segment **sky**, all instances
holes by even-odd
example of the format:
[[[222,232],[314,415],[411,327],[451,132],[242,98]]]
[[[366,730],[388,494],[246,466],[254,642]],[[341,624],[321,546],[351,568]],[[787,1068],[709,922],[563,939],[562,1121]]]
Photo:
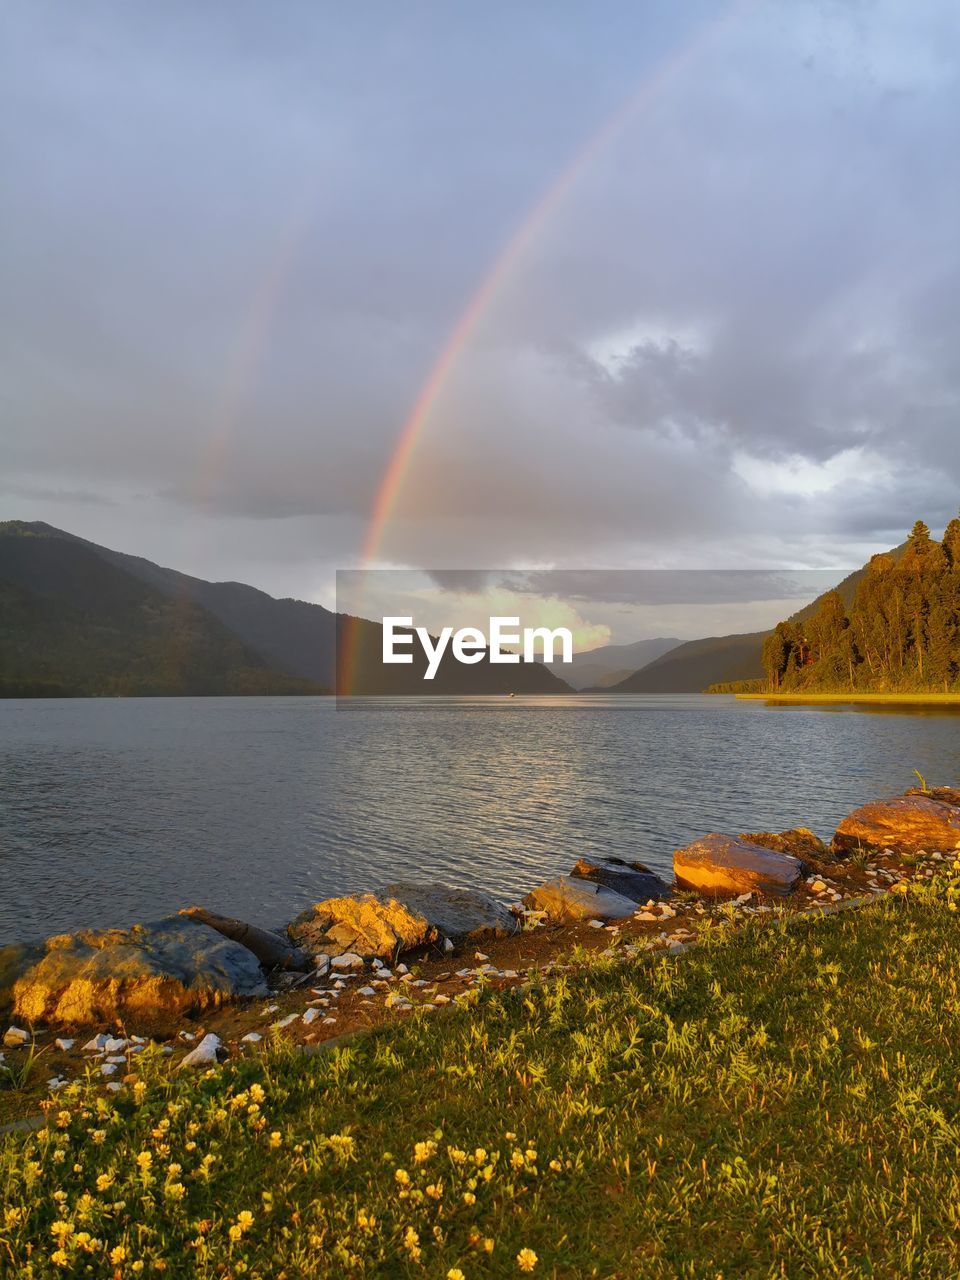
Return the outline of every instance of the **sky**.
[[[921,515],[937,532],[960,507],[960,19],[953,1],[717,4],[360,2],[58,3],[7,0],[0,20],[0,518],[36,519],[188,572],[333,604],[336,570],[361,566],[366,543],[377,565],[420,568],[851,568],[899,541]],[[433,389],[407,468],[372,539],[369,525],[400,437],[426,387]]]

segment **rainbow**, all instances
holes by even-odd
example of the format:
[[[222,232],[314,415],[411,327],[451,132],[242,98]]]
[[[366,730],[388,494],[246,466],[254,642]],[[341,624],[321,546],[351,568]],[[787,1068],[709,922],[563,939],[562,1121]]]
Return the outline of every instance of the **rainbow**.
[[[447,381],[474,332],[532,243],[596,157],[610,145],[629,121],[734,20],[758,6],[761,0],[740,0],[711,22],[624,102],[585,143],[524,218],[520,226],[501,251],[457,321],[427,377],[399,433],[374,502],[362,548],[361,565],[369,564],[379,553],[385,531],[408,474],[416,448]]]
[[[458,361],[482,319],[486,315],[525,254],[593,161],[615,140],[629,122],[645,107],[722,32],[763,0],[739,0],[708,23],[622,103],[575,153],[569,163],[532,207],[496,259],[469,300],[436,359],[400,431],[378,489],[362,545],[361,569],[377,559],[387,528],[410,469],[418,443]],[[357,645],[357,626],[347,618],[341,639],[337,688],[347,694],[352,688]]]

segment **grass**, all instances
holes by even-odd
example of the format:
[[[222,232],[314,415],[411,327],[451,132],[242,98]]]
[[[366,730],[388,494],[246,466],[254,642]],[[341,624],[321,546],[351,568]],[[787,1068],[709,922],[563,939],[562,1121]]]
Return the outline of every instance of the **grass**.
[[[16,1276],[327,1277],[660,1277],[956,1277],[960,1219],[960,933],[956,880],[834,916],[759,917],[745,926],[717,928],[685,957],[622,963],[579,957],[583,967],[525,993],[483,993],[470,1007],[426,1016],[312,1058],[281,1048],[199,1076],[172,1076],[160,1057],[144,1062],[139,1085],[107,1098],[94,1086],[78,1086],[53,1102],[45,1131],[0,1142],[0,1270]]]
[[[870,693],[866,692],[834,693],[815,692],[795,693],[764,692],[736,693],[737,700],[757,700],[777,702],[814,704],[819,703],[868,703],[875,704],[960,705],[960,693]]]

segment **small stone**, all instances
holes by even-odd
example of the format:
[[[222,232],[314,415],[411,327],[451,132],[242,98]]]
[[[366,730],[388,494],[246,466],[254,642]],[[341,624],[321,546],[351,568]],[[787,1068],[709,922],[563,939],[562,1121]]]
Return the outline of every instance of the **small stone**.
[[[292,1024],[300,1016],[296,1013],[291,1013],[274,1024],[277,1029],[282,1029]]]
[[[29,1043],[31,1037],[28,1031],[21,1028],[11,1025],[4,1034],[3,1040],[3,1044],[8,1047],[21,1047]]]
[[[484,962],[489,960],[489,956],[481,951],[477,951],[475,954],[475,960],[479,962]]]
[[[336,1017],[330,1016],[326,1016],[322,1021],[321,1025],[331,1025],[335,1024],[337,1020]]]
[[[446,954],[450,954],[455,950],[454,944],[450,938],[444,938],[443,945],[443,949]]]
[[[104,1052],[110,1054],[115,1053],[126,1047],[128,1042],[126,1038],[118,1038],[108,1037],[103,1046]]]
[[[368,985],[358,989],[358,994],[365,997],[369,997],[373,996],[377,993],[373,987]]]
[[[346,952],[343,954],[332,958],[331,964],[334,969],[341,972],[353,969],[362,969],[364,964],[363,958],[359,955],[353,952]]]
[[[263,1039],[262,1035],[252,1030],[241,1038],[241,1042],[246,1043],[258,1043]]]
[[[95,1053],[102,1052],[109,1037],[104,1034],[98,1034],[82,1046],[82,1051]]]
[[[114,1093],[118,1092],[123,1088],[121,1082],[115,1081],[106,1083],[106,1089]]]
[[[48,1080],[48,1087],[51,1092],[55,1092],[65,1086],[69,1082],[59,1077],[53,1077]]]
[[[450,997],[438,993],[434,998],[433,1004],[438,1005],[445,1005],[450,1003]]]
[[[64,1053],[68,1051],[75,1045],[75,1040],[71,1038],[59,1038],[55,1040],[55,1047]]]
[[[589,926],[596,929],[603,929],[605,926],[603,921],[595,919],[592,919],[587,922]]]
[[[99,1073],[105,1077],[113,1075],[117,1069],[117,1064],[113,1063],[104,1063],[99,1068]]]
[[[302,1021],[305,1025],[309,1025],[320,1016],[319,1010],[315,1008],[308,1008],[302,1015]]]

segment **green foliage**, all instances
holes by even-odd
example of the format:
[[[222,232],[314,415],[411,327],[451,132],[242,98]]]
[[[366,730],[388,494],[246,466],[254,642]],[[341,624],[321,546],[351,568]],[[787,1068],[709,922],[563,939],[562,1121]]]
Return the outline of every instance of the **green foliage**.
[[[764,643],[764,661],[769,691],[794,693],[840,691],[886,693],[952,692],[957,689],[960,672],[960,520],[949,525],[942,544],[934,540],[924,522],[918,520],[899,559],[891,555],[874,555],[848,610],[839,592],[827,593],[814,616],[780,624]]]
[[[681,958],[615,963],[600,956],[554,982],[508,993],[484,992],[472,1008],[427,1015],[308,1059],[282,1047],[197,1076],[172,1073],[161,1057],[147,1053],[138,1087],[105,1097],[101,1085],[72,1087],[57,1096],[43,1131],[0,1141],[0,1267],[25,1280],[71,1275],[343,1278],[516,1277],[520,1254],[536,1275],[648,1280],[725,1276],[741,1280],[955,1276],[960,1210],[960,929],[954,883],[829,917],[760,917],[744,927],[717,926],[707,941]]]

